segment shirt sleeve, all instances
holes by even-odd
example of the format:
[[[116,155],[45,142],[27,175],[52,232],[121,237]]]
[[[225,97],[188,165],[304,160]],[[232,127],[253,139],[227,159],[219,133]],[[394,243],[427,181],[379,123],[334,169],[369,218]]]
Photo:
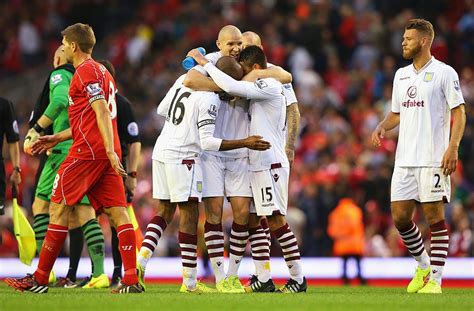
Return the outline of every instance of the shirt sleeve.
[[[205,58],[215,65],[220,57],[220,54],[216,52],[212,52],[214,53],[207,54],[206,53]],[[208,74],[204,67],[200,65],[196,65],[190,70],[195,70],[206,76],[208,76]]]
[[[283,93],[286,99],[286,105],[289,106],[295,103],[297,103],[297,98],[291,83],[288,83],[283,85]]]
[[[131,104],[128,99],[122,96],[120,100],[122,102],[120,106],[122,110],[118,112],[123,116],[119,125],[125,127],[119,131],[123,133],[123,137],[120,137],[121,141],[123,139],[126,144],[131,144],[140,141],[139,128],[137,123],[132,109]]]
[[[268,85],[266,81],[268,79],[262,79],[258,80],[254,83],[246,81],[239,81],[234,79],[221,71],[210,62],[208,62],[204,67],[214,81],[222,90],[231,95],[236,96],[243,97],[243,98],[260,100],[265,99],[272,99],[278,96],[282,93],[275,92],[274,88]]]
[[[391,105],[391,111],[394,113],[400,113],[400,101],[398,97],[398,81],[399,71],[397,71],[394,77],[392,90]]]
[[[174,98],[181,87],[183,87],[182,82],[184,81],[185,75],[181,75],[175,82],[171,88],[170,88],[165,96],[158,105],[157,110],[157,114],[163,116],[163,117],[167,117],[168,111],[171,104]]]
[[[442,90],[446,99],[448,106],[453,109],[462,104],[465,103],[462,93],[461,89],[458,75],[455,70],[451,66],[447,66],[442,84]]]
[[[197,102],[199,113],[197,125],[199,131],[199,135],[202,149],[210,151],[219,151],[222,141],[222,139],[214,137],[215,126],[219,105],[217,101],[208,100],[208,98],[204,98],[204,99]]]
[[[13,143],[19,141],[19,130],[15,112],[12,102],[8,101],[7,100],[5,107],[5,112],[3,118],[3,124],[5,127],[5,131],[6,139],[8,143]]]
[[[103,74],[97,69],[93,63],[89,65],[85,65],[79,68],[76,72],[82,85],[84,94],[88,100],[90,104],[98,100],[104,99],[104,101],[106,97],[105,90],[104,82],[105,83]]]
[[[52,74],[49,83],[51,92],[50,101],[44,113],[50,120],[55,120],[61,112],[68,107],[68,94],[70,82],[70,79],[65,72],[61,70]]]

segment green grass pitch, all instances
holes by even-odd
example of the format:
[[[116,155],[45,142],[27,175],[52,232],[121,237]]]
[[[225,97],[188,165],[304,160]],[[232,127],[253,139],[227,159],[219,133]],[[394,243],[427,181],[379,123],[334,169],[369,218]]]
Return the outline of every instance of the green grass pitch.
[[[4,311],[11,310],[52,310],[92,310],[96,311],[115,310],[183,310],[191,311],[200,310],[264,310],[268,311],[281,310],[376,310],[380,311],[397,310],[415,311],[424,310],[474,310],[474,291],[470,289],[458,289],[446,288],[441,295],[406,294],[404,288],[360,287],[322,287],[314,286],[309,288],[306,294],[289,295],[275,294],[209,294],[199,295],[178,293],[179,285],[149,285],[145,294],[116,295],[110,294],[108,290],[61,289],[50,288],[49,293],[42,295],[37,294],[16,292],[9,288],[3,282],[0,286],[0,310]]]

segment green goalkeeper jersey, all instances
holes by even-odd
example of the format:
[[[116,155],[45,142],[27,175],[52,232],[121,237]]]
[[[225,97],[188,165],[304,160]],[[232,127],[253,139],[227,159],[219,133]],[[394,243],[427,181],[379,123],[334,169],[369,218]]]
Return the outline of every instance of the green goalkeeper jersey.
[[[63,69],[53,70],[50,77],[49,86],[50,91],[49,96],[50,100],[49,104],[44,112],[44,114],[53,121],[53,132],[57,133],[69,128],[70,126],[68,116],[68,108],[69,104],[68,97],[69,88],[73,75],[70,71]],[[72,143],[72,139],[60,143],[53,148],[54,150],[58,150],[62,153],[67,153]]]

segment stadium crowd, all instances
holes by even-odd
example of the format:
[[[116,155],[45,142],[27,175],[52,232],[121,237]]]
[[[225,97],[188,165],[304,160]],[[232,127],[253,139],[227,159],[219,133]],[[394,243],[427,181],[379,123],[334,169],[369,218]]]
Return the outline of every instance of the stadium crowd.
[[[417,1],[361,0],[240,1],[236,0],[208,1],[151,0],[137,1],[104,0],[88,1],[38,1],[6,0],[0,6],[0,64],[0,84],[10,77],[41,69],[51,58],[60,41],[60,31],[69,24],[79,21],[93,25],[98,41],[97,54],[110,60],[117,69],[117,82],[121,92],[131,100],[141,132],[143,147],[134,204],[139,223],[144,227],[153,216],[156,205],[151,195],[151,150],[164,122],[155,112],[156,107],[178,75],[182,73],[181,60],[190,48],[201,46],[213,52],[218,31],[224,24],[234,24],[243,31],[250,30],[260,33],[269,61],[288,69],[292,74],[302,118],[301,132],[290,181],[290,206],[287,219],[300,242],[302,256],[332,256],[332,241],[327,231],[329,215],[343,197],[352,197],[363,212],[365,231],[365,256],[408,256],[407,251],[391,221],[390,212],[390,177],[393,169],[396,133],[390,132],[379,149],[372,148],[370,134],[389,108],[393,78],[396,69],[405,64],[401,56],[401,40],[404,24],[409,18],[424,17],[433,22],[437,36],[431,51],[436,58],[449,64],[458,71],[466,104],[467,123],[460,149],[458,169],[452,178],[453,194],[447,218],[452,234],[450,256],[473,256],[474,189],[474,109],[471,104],[474,98],[474,1]],[[36,162],[26,155],[22,155],[22,201],[26,209],[30,207]],[[24,97],[14,103],[20,125],[21,137],[26,134],[29,115],[38,90],[24,90]],[[173,223],[160,241],[158,256],[178,255],[177,224]],[[14,237],[4,229],[0,256],[14,256]],[[231,213],[227,208],[225,230],[230,233]],[[11,221],[6,217],[0,217],[0,225],[11,228]],[[425,223],[420,229],[426,241],[429,229]],[[102,226],[106,236],[109,226]]]

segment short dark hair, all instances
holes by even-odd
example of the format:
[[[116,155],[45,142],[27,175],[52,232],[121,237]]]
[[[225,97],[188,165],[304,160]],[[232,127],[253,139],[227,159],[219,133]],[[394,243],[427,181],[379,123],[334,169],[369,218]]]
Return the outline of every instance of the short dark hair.
[[[96,39],[92,27],[86,24],[80,23],[75,24],[71,25],[64,29],[61,33],[65,38],[68,42],[75,42],[79,47],[82,52],[90,54],[92,53],[92,50],[96,42]]]
[[[433,41],[434,37],[434,29],[432,24],[428,21],[424,19],[410,19],[407,23],[404,30],[415,29],[418,31],[422,32],[430,37],[431,41]]]
[[[243,78],[244,72],[242,67],[233,57],[229,56],[223,56],[216,62],[216,67],[222,71],[236,80],[239,80]]]
[[[261,48],[257,46],[249,46],[244,49],[241,52],[240,56],[240,60],[244,65],[248,67],[252,67],[255,64],[259,64],[262,69],[266,69],[267,67],[267,60],[265,54]]]
[[[115,76],[116,74],[115,69],[111,62],[107,60],[103,59],[99,59],[101,60],[97,60],[97,62],[103,65],[109,72],[114,79],[115,81]]]

